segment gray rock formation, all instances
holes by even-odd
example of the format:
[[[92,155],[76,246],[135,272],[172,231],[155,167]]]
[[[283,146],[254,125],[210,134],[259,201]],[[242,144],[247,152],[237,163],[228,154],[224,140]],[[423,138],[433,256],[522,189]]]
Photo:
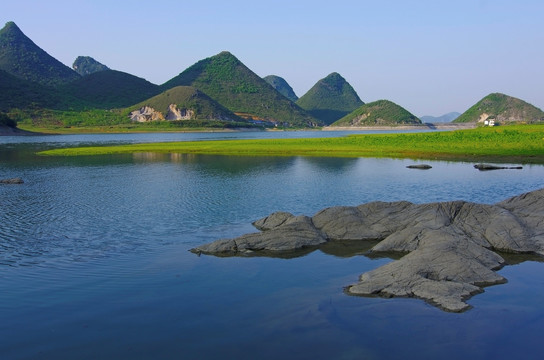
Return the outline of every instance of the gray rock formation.
[[[0,179],[0,184],[22,184],[25,182],[22,179],[17,177],[17,178],[4,179]]]
[[[298,216],[283,212],[277,212],[253,223],[262,232],[249,234],[233,239],[224,239],[192,249],[192,252],[225,256],[270,255],[300,249],[317,248],[323,244],[338,241],[380,241],[369,251],[369,255],[392,252],[405,253],[400,259],[361,275],[359,282],[346,288],[348,294],[368,296],[399,297],[414,297],[423,299],[447,311],[460,312],[471,308],[465,301],[473,295],[483,291],[482,287],[507,282],[504,278],[494,271],[505,265],[505,261],[496,251],[544,255],[544,188],[505,200],[494,205],[479,204],[462,201],[422,204],[415,204],[408,202],[373,202],[354,207],[333,207],[322,210],[312,217]]]
[[[412,165],[409,165],[405,167],[411,169],[416,169],[427,170],[432,168],[432,166],[427,164],[416,164]]]
[[[474,167],[475,168],[481,171],[495,170],[506,169],[523,169],[523,167],[521,166],[509,167],[492,165],[490,164],[484,164],[480,163],[482,164],[475,164]]]

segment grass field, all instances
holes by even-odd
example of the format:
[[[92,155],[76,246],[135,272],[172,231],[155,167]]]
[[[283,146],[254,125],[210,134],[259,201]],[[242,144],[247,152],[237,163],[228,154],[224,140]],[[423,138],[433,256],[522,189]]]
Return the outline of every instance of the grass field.
[[[544,164],[544,125],[519,125],[490,128],[481,128],[443,132],[390,134],[355,135],[336,138],[229,140],[158,143],[57,149],[40,152],[39,155],[72,156],[80,156],[153,152],[160,153],[184,153],[259,156],[313,156],[336,157],[381,157],[448,160],[487,161]]]

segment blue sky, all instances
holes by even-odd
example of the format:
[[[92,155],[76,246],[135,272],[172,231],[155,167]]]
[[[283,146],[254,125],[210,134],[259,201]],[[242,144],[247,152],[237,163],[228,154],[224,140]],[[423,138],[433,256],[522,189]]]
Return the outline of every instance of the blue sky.
[[[452,111],[462,112],[489,93],[500,92],[520,98],[544,109],[544,0],[452,0],[314,1],[281,0],[261,2],[256,0],[204,1],[179,1],[157,0],[152,1],[98,0],[42,1],[18,0],[3,3],[0,15],[0,25],[13,20],[37,45],[69,67],[78,55],[91,56],[113,69],[128,72],[158,84],[165,82],[199,60],[227,49],[261,77],[272,74],[284,77],[300,97],[318,81],[332,72],[338,72],[350,83],[365,102],[388,98],[417,115],[440,115]]]

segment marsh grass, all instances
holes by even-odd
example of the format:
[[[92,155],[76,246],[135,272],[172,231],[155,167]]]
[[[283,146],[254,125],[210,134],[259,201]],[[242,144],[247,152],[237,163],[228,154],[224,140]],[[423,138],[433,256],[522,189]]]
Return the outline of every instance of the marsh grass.
[[[262,156],[312,156],[335,157],[384,157],[420,159],[488,161],[532,163],[544,163],[544,125],[522,125],[491,128],[480,128],[445,132],[354,135],[336,138],[270,139],[244,140],[225,140],[157,143],[60,149],[44,151],[40,155],[73,156],[152,152],[159,153],[181,153]]]

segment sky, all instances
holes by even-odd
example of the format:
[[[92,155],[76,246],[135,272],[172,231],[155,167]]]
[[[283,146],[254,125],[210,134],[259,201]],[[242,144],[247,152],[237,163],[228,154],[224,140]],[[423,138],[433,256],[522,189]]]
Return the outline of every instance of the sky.
[[[355,1],[239,0],[171,1],[83,0],[57,1],[18,0],[3,2],[0,13],[0,26],[13,20],[25,34],[44,50],[66,65],[71,66],[77,56],[90,56],[111,68],[138,76],[157,84],[162,84],[196,62],[225,50],[229,51],[259,76],[276,75],[283,77],[300,97],[318,81],[333,72],[338,72],[350,83],[364,102],[386,99],[393,101],[418,116],[429,115],[437,116],[454,111],[463,112],[489,93],[499,92],[522,99],[544,110],[544,0],[409,0]]]

